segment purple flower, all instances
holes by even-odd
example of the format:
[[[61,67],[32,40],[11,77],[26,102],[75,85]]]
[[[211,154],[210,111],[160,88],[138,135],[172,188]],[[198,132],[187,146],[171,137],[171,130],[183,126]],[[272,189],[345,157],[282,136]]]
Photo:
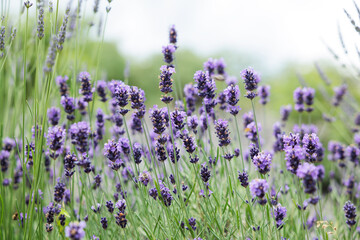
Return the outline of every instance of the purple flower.
[[[170,45],[164,46],[162,48],[162,52],[164,56],[164,62],[168,63],[166,64],[170,64],[172,63],[174,58],[173,55],[173,54],[176,50],[175,46],[171,44]]]
[[[158,141],[156,142],[155,153],[157,157],[158,161],[163,162],[167,159],[166,149],[165,148],[163,144],[162,144]]]
[[[165,206],[169,207],[171,205],[173,198],[171,194],[171,192],[169,188],[168,188],[160,182],[159,184],[160,186],[160,191],[162,202],[163,202]]]
[[[114,87],[113,94],[114,99],[116,100],[116,104],[122,108],[123,108],[128,104],[130,91],[130,87],[122,82],[118,82]]]
[[[303,112],[305,110],[304,101],[305,100],[303,88],[299,87],[294,90],[293,96],[295,103],[295,110],[299,112]]]
[[[84,99],[85,102],[89,102],[92,101],[93,94],[93,90],[91,87],[91,81],[90,74],[87,72],[80,72],[78,78],[78,79],[81,83],[81,87],[79,91],[79,93],[83,95]]]
[[[105,143],[104,148],[104,156],[108,158],[109,160],[113,162],[118,159],[119,159],[120,155],[120,151],[118,151],[118,144],[113,140],[108,140],[108,143]]]
[[[132,114],[130,126],[132,130],[132,131],[134,135],[136,131],[137,132],[142,133],[143,131],[141,119],[139,118],[137,113],[138,113],[140,112],[135,112]]]
[[[102,228],[105,229],[107,229],[108,225],[108,221],[107,221],[106,217],[102,217],[100,223],[102,224]]]
[[[79,240],[84,238],[85,237],[85,233],[84,228],[86,227],[86,223],[83,221],[79,222],[81,223],[77,222],[73,222],[69,223],[69,225],[65,227],[65,236],[71,239],[72,240]]]
[[[9,160],[10,152],[9,152],[5,150],[1,150],[0,153],[0,163],[2,172],[6,172],[8,170],[9,164]]]
[[[145,96],[145,92],[141,89],[135,86],[132,86],[130,89],[129,93],[130,93],[131,108],[134,109],[140,109],[145,108],[145,107],[144,103],[146,99]]]
[[[187,133],[183,134],[181,134],[180,138],[182,139],[183,143],[183,145],[186,151],[191,154],[195,151],[197,146],[196,145],[195,141],[194,141],[193,137],[192,137]]]
[[[175,25],[172,25],[169,32],[169,41],[170,43],[175,45],[177,42],[177,32],[175,28]]]
[[[102,140],[103,139],[104,131],[105,133],[104,127],[105,121],[105,117],[102,110],[100,108],[97,110],[96,119],[96,131],[95,142],[97,146],[98,142]]]
[[[280,109],[281,120],[284,122],[286,122],[287,121],[290,114],[292,110],[292,106],[290,105],[285,105],[287,106],[282,106]]]
[[[106,205],[106,207],[110,213],[113,213],[114,209],[114,205],[112,201],[110,200],[111,201],[107,201],[105,207]]]
[[[172,66],[163,65],[160,69],[161,72],[159,77],[160,79],[159,85],[160,91],[166,94],[173,91],[172,86],[173,79],[171,78],[172,76],[175,72],[175,68],[171,67]]]
[[[97,83],[96,91],[100,98],[100,101],[105,102],[107,101],[106,92],[107,85],[106,81],[101,80],[100,79]]]
[[[142,148],[140,144],[136,142],[136,143],[133,144],[133,154],[134,160],[136,164],[140,164],[142,162],[141,158],[142,154]]]
[[[308,106],[306,110],[306,111],[310,112],[314,109],[311,107],[313,104],[313,103],[315,95],[315,90],[312,88],[303,88],[303,95],[305,104]]]
[[[345,84],[342,85],[334,88],[334,90],[335,94],[334,94],[332,102],[334,106],[339,106],[341,102],[343,99],[343,98],[347,91],[347,85]]]
[[[188,219],[188,222],[191,228],[195,231],[196,229],[196,219],[192,217]]]
[[[154,132],[160,135],[165,131],[166,124],[168,123],[168,116],[165,108],[159,110],[157,105],[154,105],[153,108],[150,109],[150,118],[152,122],[153,126]]]
[[[286,216],[287,210],[286,208],[281,206],[281,204],[279,204],[275,207],[273,207],[273,211],[272,213],[275,219],[277,228],[280,229],[283,227],[284,221],[283,221]]]
[[[77,122],[79,123],[75,123],[70,126],[69,132],[72,144],[74,144],[76,147],[77,151],[81,152],[79,153],[84,153],[88,151],[89,147],[88,140],[89,134],[91,133],[89,125],[87,122]]]
[[[67,153],[65,157],[64,158],[64,166],[65,176],[70,177],[74,174],[74,171],[71,170],[75,168],[76,161],[77,163],[77,158],[75,154]]]
[[[357,215],[356,214],[356,208],[354,204],[353,205],[351,201],[347,201],[344,206],[343,208],[345,213],[345,217],[347,218],[346,222],[347,224],[350,228],[357,223],[355,219]]]
[[[253,162],[256,168],[259,172],[259,173],[264,174],[268,173],[270,171],[270,167],[272,160],[272,155],[268,153],[260,152],[260,153],[253,157]]]
[[[60,102],[64,109],[64,110],[68,115],[67,114],[67,119],[71,121],[75,119],[75,116],[72,115],[75,110],[75,103],[74,98],[66,96],[62,96]]]
[[[16,143],[15,140],[8,137],[5,137],[3,140],[3,150],[5,150],[9,152],[11,152],[12,149],[16,147]]]
[[[204,163],[201,168],[200,175],[203,182],[206,183],[208,182],[211,176],[211,172],[209,171],[208,166],[207,167]]]
[[[65,184],[59,181],[58,181],[54,189],[54,201],[58,203],[61,202],[64,196],[65,188]]]
[[[319,139],[315,133],[311,133],[313,134],[305,134],[302,140],[303,147],[305,151],[305,160],[311,162],[316,162],[318,161],[318,157],[317,155],[318,151],[322,146],[319,140]]]
[[[285,158],[286,162],[287,170],[294,174],[298,173],[297,172],[297,170],[300,164],[300,161],[304,159],[305,157],[304,151],[302,147],[298,145],[293,146],[295,147],[287,146],[284,148],[285,154]]]
[[[303,184],[305,189],[305,193],[312,194],[316,191],[316,181],[318,180],[319,176],[319,168],[316,166],[310,163],[305,162],[298,167],[297,172],[297,176],[302,179],[303,179]]]
[[[359,163],[359,159],[360,151],[358,147],[351,145],[352,146],[348,146],[345,151],[345,154],[349,161],[350,161],[357,165]]]
[[[268,100],[269,102],[270,90],[270,86],[266,85],[264,86],[260,86],[258,91],[258,95],[260,96],[259,102],[263,105],[267,104]]]
[[[126,214],[123,213],[119,211],[115,216],[116,222],[116,224],[120,226],[121,228],[125,228],[127,224]]]
[[[196,83],[196,87],[198,91],[198,96],[202,98],[206,98],[204,97],[211,99],[215,97],[215,92],[216,88],[215,81],[211,78],[210,77],[208,72],[204,72],[200,70],[194,74],[194,79]]]
[[[197,97],[198,95],[198,91],[196,87],[191,83],[184,85],[184,92],[186,103],[187,110],[187,114],[190,115],[195,111]]]
[[[241,72],[241,76],[244,81],[246,91],[252,91],[256,90],[259,82],[260,82],[260,78],[258,74],[250,67],[246,69],[245,69]]]
[[[260,132],[261,130],[261,126],[259,122],[258,125],[258,130],[256,127],[256,126],[255,122],[250,122],[252,123],[248,124],[245,130],[245,137],[249,139],[251,141],[256,144],[258,144],[258,134],[257,130]]]
[[[195,135],[197,133],[197,129],[198,125],[199,124],[198,119],[196,115],[194,115],[187,118],[187,123],[188,127],[194,132]]]
[[[125,199],[120,199],[122,200],[117,201],[115,205],[115,206],[120,212],[125,213],[126,207],[126,203]]]
[[[82,116],[86,115],[87,111],[88,104],[84,99],[84,97],[81,97],[77,99],[77,108],[81,115],[84,115]]]
[[[238,179],[240,182],[242,187],[243,186],[245,188],[249,185],[248,178],[248,174],[244,169],[242,173],[239,170],[238,173]]]
[[[258,201],[261,205],[265,205],[267,201],[265,197],[265,195],[269,188],[269,186],[266,180],[264,179],[255,179],[250,182],[250,190],[253,197],[258,197],[259,199],[259,201]]]
[[[223,58],[219,58],[221,59],[216,60],[215,64],[217,72],[218,72],[218,74],[222,75],[226,75],[225,71],[226,65],[226,64]]]
[[[60,95],[63,96],[67,96],[68,94],[68,84],[67,86],[68,77],[65,75],[64,77],[60,76],[57,76],[55,80],[57,85],[59,86],[60,90]]]
[[[145,171],[142,172],[139,177],[139,181],[144,184],[145,188],[152,179],[151,176],[149,172],[145,170]]]
[[[47,115],[49,123],[54,126],[58,124],[59,121],[61,116],[60,109],[55,107],[52,107],[47,110]]]
[[[238,102],[240,97],[240,93],[239,86],[237,85],[229,85],[224,91],[224,95],[225,93],[227,103],[231,106],[235,106]]]
[[[186,113],[182,111],[177,110],[177,109],[170,113],[170,114],[173,126],[176,128],[174,129],[181,130],[185,126],[185,122],[184,121],[186,117]]]
[[[124,138],[120,138],[118,142],[118,151],[120,151],[125,155],[129,155],[130,153],[131,148],[130,147],[129,139],[122,137]]]
[[[203,64],[204,70],[204,71],[208,72],[211,77],[215,72],[216,66],[216,60],[215,60],[211,58],[210,58]]]
[[[230,136],[229,138],[230,133],[228,129],[228,123],[227,121],[222,119],[217,119],[219,120],[215,121],[215,126],[216,134],[219,140],[219,147],[226,146],[231,143]]]
[[[66,130],[58,126],[53,126],[55,127],[51,127],[48,129],[47,140],[47,144],[52,151],[51,155],[50,156],[54,159],[56,159],[61,152],[62,152],[65,140],[66,134]]]

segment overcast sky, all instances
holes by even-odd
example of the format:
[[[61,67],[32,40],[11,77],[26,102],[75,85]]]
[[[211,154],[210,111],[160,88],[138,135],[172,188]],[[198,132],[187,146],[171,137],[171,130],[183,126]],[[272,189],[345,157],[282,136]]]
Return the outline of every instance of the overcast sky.
[[[174,23],[178,31],[178,43],[181,47],[188,48],[204,56],[210,56],[223,50],[233,50],[253,55],[258,58],[263,60],[267,67],[280,66],[287,61],[310,62],[320,58],[331,58],[321,40],[322,39],[337,50],[341,49],[338,37],[338,22],[342,28],[345,40],[352,49],[359,36],[353,34],[351,27],[342,9],[346,8],[357,22],[359,18],[356,13],[352,0],[218,0],[113,0],[106,31],[106,39],[116,42],[120,50],[127,55],[134,58],[143,59],[150,55],[161,51],[161,46],[167,44],[169,26]],[[104,13],[107,0],[100,0],[102,3],[99,11]],[[87,0],[87,5],[90,11],[94,4],[94,0]],[[68,1],[60,0],[61,4],[65,5]]]

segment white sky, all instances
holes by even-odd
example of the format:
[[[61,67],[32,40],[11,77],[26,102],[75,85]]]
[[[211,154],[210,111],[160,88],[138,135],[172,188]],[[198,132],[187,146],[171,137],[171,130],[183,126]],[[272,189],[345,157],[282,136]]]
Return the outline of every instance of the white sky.
[[[161,46],[167,44],[169,26],[174,23],[178,31],[178,43],[181,47],[188,48],[206,57],[224,50],[231,50],[253,55],[261,60],[269,68],[281,66],[285,61],[310,62],[320,58],[332,59],[321,41],[323,39],[340,53],[341,47],[338,37],[337,26],[340,22],[346,43],[353,48],[358,39],[358,35],[353,33],[351,26],[344,13],[343,8],[347,9],[358,23],[359,18],[351,0],[212,0],[113,0],[106,31],[106,40],[116,41],[121,52],[136,59],[143,59],[150,55],[161,51]],[[99,11],[104,14],[107,0],[99,0],[103,3]],[[90,9],[94,4],[94,0],[87,0],[87,5]],[[64,5],[69,1],[59,0]]]

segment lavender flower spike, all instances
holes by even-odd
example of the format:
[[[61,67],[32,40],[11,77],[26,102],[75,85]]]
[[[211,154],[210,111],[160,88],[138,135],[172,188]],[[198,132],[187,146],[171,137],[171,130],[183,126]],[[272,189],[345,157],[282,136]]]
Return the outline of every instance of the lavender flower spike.
[[[228,122],[225,120],[220,119],[215,122],[215,126],[216,134],[219,140],[219,147],[226,146],[231,143],[230,136],[229,138],[230,133],[228,129]]]

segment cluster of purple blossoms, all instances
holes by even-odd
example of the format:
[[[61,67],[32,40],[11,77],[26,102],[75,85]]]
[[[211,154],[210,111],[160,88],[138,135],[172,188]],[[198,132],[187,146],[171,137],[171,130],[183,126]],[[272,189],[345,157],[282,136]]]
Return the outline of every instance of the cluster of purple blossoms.
[[[189,116],[194,112],[195,112],[197,98],[198,96],[198,91],[196,87],[191,83],[184,85],[184,93],[187,110],[187,115]]]
[[[71,143],[75,145],[78,152],[79,151],[81,153],[85,153],[87,152],[89,148],[88,139],[91,132],[89,125],[87,122],[77,122],[79,123],[75,123],[70,126],[69,132],[71,140]]]
[[[176,47],[174,45],[170,44],[166,46],[163,46],[162,48],[162,52],[164,56],[163,61],[164,59],[164,62],[170,65],[173,62],[174,58],[173,54],[175,53],[176,49]]]
[[[226,101],[229,106],[228,110],[233,116],[237,115],[240,109],[239,108],[239,107],[235,105],[239,102],[240,94],[239,86],[237,85],[230,85],[224,90],[225,98],[226,96]]]
[[[262,105],[266,105],[269,101],[270,91],[270,87],[269,85],[265,85],[263,86],[259,86],[258,90],[258,94],[260,98],[259,101]]]
[[[58,124],[61,117],[61,113],[59,108],[53,107],[52,107],[47,110],[47,112],[48,122],[53,126],[57,125]]]
[[[171,67],[172,66],[163,65],[160,69],[161,72],[159,78],[160,80],[159,85],[160,91],[166,94],[167,94],[173,91],[172,87],[173,81],[172,76],[175,72],[175,68]]]
[[[210,77],[208,72],[204,72],[200,70],[194,74],[194,79],[196,83],[196,87],[198,91],[198,96],[202,98],[203,98],[203,104],[205,108],[206,113],[211,113],[216,104],[216,102],[214,99],[216,95],[215,91],[216,89],[216,85],[214,80]]]
[[[334,95],[332,100],[332,104],[335,106],[339,106],[343,99],[347,91],[347,85],[345,84],[341,84],[343,85],[334,88]]]
[[[258,130],[259,132],[261,131],[261,127],[260,123],[258,123],[258,127],[256,129],[256,123],[254,122],[252,122],[248,124],[245,129],[245,137],[249,139],[250,141],[258,146],[259,145],[259,141]]]
[[[50,156],[51,158],[55,159],[60,155],[63,150],[66,134],[66,130],[58,126],[53,126],[55,127],[51,127],[48,129],[47,140],[47,144],[49,147],[51,151]]]
[[[78,111],[79,111],[82,116],[83,114],[83,116],[87,114],[88,101],[87,103],[84,99],[84,97],[81,97],[76,99],[77,103],[76,103]]]
[[[118,150],[118,146],[116,142],[113,140],[108,140],[108,142],[104,144],[104,156],[109,160],[113,162],[114,162],[120,158],[120,151]]]
[[[138,111],[138,112],[142,110],[140,109],[145,109],[145,104],[144,104],[146,99],[145,96],[145,92],[141,89],[135,86],[131,86],[133,87],[130,87],[130,92],[129,90],[130,96],[131,108],[133,109],[137,109]],[[140,118],[140,116],[141,114],[136,115]]]
[[[287,121],[292,110],[292,106],[290,105],[285,105],[287,106],[282,106],[280,109],[281,120],[282,122],[286,122]]]
[[[298,166],[298,168],[296,174],[300,179],[303,179],[304,192],[310,194],[311,194],[315,193],[316,189],[316,182],[322,178],[324,173],[324,171],[323,166],[319,165],[320,166],[316,166],[310,163],[306,162],[305,162]]]
[[[259,198],[258,203],[261,205],[265,205],[267,202],[267,198],[266,200],[265,195],[269,188],[269,186],[266,180],[264,179],[255,179],[250,182],[250,190],[253,197],[255,197]]]
[[[287,210],[286,208],[281,206],[281,204],[276,205],[278,206],[273,207],[273,211],[272,213],[275,219],[276,223],[276,227],[279,229],[281,229],[283,227],[284,221],[283,221],[286,216]]]
[[[260,76],[250,67],[246,69],[245,69],[241,72],[241,76],[244,82],[245,88],[247,91],[246,95],[244,96],[250,99],[252,99],[256,97],[257,95],[256,91],[258,87],[258,83],[260,82]]]
[[[0,160],[1,170],[2,172],[6,172],[8,170],[9,164],[9,160],[10,152],[9,152],[5,150],[1,150],[0,155]]]
[[[67,114],[67,119],[71,121],[75,119],[75,115],[74,117],[73,113],[75,110],[75,102],[74,98],[70,97],[66,95],[61,97],[61,101],[60,102],[64,109],[64,110]]]
[[[95,148],[98,144],[103,138],[103,136],[105,131],[104,127],[105,121],[105,117],[103,112],[100,108],[97,110],[96,119],[96,131],[94,140],[95,146]]]
[[[77,163],[77,158],[75,154],[67,153],[64,158],[64,168],[65,176],[67,177],[71,177],[74,173],[74,171],[72,171],[75,167],[76,161]]]
[[[175,25],[172,25],[169,32],[169,42],[172,44],[176,45],[177,41],[177,32],[175,28]]]
[[[228,123],[227,121],[222,119],[217,119],[219,120],[215,121],[215,126],[216,134],[219,140],[219,146],[221,147],[229,145],[231,141],[230,138],[230,133],[228,129]]]
[[[347,201],[344,206],[343,209],[345,214],[346,220],[347,218],[346,222],[347,224],[350,228],[356,224],[356,220],[355,219],[357,215],[356,214],[356,207],[351,201]]]
[[[344,167],[346,166],[345,162],[346,156],[346,150],[344,145],[338,142],[332,141],[331,140],[328,144],[328,151],[331,153],[328,155],[328,159],[334,161],[338,161],[339,166],[343,168]]]
[[[51,232],[53,230],[53,226],[51,225],[54,221],[55,216],[59,215],[59,214],[61,210],[61,205],[59,204],[55,204],[52,202],[50,202],[48,206],[43,208],[43,211],[45,215],[46,219],[46,230],[47,232]]]
[[[187,124],[189,128],[189,130],[190,128],[195,135],[197,132],[197,128],[199,124],[198,117],[195,115],[191,116],[190,115],[187,119]]]
[[[64,196],[65,190],[66,185],[63,183],[59,181],[58,181],[54,189],[54,201],[58,203],[61,202]]]
[[[295,89],[293,96],[294,97],[295,105],[295,110],[299,112],[307,111],[308,112],[312,112],[313,110],[313,108],[312,107],[315,95],[315,90],[312,88],[304,88],[298,87],[300,88]],[[305,103],[308,106],[306,107],[305,108]]]
[[[272,162],[272,155],[269,153],[260,152],[255,156],[252,159],[253,163],[258,171],[262,174],[267,174],[270,170],[270,166]]]
[[[169,116],[168,116],[166,108],[159,109],[157,105],[154,105],[153,108],[151,108],[149,112],[150,114],[150,118],[152,122],[153,126],[153,129],[155,133],[161,135],[165,130],[169,120]]]
[[[97,82],[97,86],[96,89],[97,93],[100,98],[100,101],[105,102],[107,101],[106,92],[107,85],[106,81],[101,80]]]
[[[139,177],[139,181],[143,184],[144,184],[145,187],[147,187],[147,186],[151,180],[152,180],[151,175],[148,171],[143,171],[140,175]]]
[[[322,160],[322,153],[323,155],[322,149],[322,145],[318,137],[315,133],[309,134],[306,133],[302,139],[302,145],[304,149],[305,153],[305,160],[309,162],[318,162]]]
[[[120,81],[119,83],[114,86],[113,95],[113,97],[116,101],[117,106],[123,108],[126,106],[127,106],[129,100],[130,88],[129,86]]]
[[[348,160],[352,162],[356,165],[359,164],[360,149],[357,146],[351,145],[347,147],[345,151],[345,155],[348,159]]]
[[[60,76],[57,76],[55,80],[57,85],[59,86],[60,94],[62,96],[67,96],[68,94],[68,84],[67,86],[68,77],[65,75],[64,77]]]
[[[93,95],[93,91],[94,91],[91,86],[91,81],[90,74],[87,72],[80,72],[78,78],[78,79],[81,83],[81,87],[79,91],[79,93],[83,95],[84,99],[85,102],[89,102],[92,101]]]
[[[210,180],[211,174],[211,173],[208,168],[209,167],[204,164],[206,163],[203,163],[201,168],[200,175],[203,182],[206,183]]]
[[[210,77],[212,77],[214,76],[216,71],[217,71],[217,74],[221,75],[225,75],[226,77],[225,67],[226,69],[226,64],[223,58],[217,59],[210,58],[203,64],[204,70],[208,72]]]
[[[120,226],[121,228],[125,228],[127,224],[126,214],[121,212],[120,210],[116,215],[114,215],[116,220],[116,224]]]
[[[86,223],[83,221],[79,222],[70,222],[68,226],[65,227],[65,236],[72,240],[80,240],[84,238],[85,237],[85,233],[84,228],[86,227]]]
[[[242,187],[243,186],[245,188],[249,185],[248,178],[248,174],[244,169],[242,173],[239,170],[238,173],[238,179],[240,182]]]
[[[173,127],[177,130],[180,130],[184,128],[185,124],[186,113],[177,109],[174,110],[174,111],[170,113],[170,115],[172,122]]]

